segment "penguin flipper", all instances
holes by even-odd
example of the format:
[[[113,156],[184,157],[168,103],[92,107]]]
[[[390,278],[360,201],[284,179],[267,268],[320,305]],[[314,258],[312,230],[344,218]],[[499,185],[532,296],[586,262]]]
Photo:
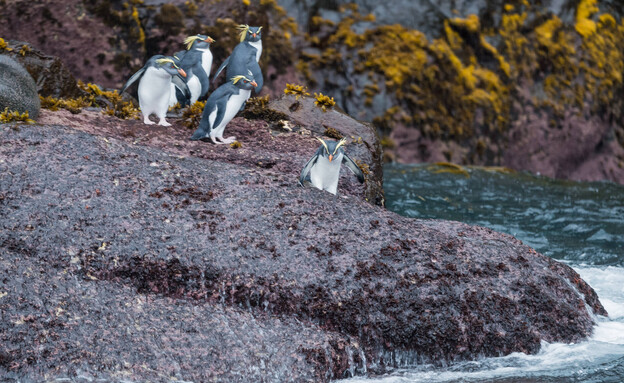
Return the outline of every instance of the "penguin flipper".
[[[120,92],[120,94],[122,93],[137,80],[142,76],[146,69],[146,67],[143,67],[130,77],[130,78],[125,84]]]
[[[363,173],[359,166],[345,153],[344,152],[342,163],[348,167],[356,176],[359,182],[362,183],[364,182],[365,178]]]
[[[316,163],[319,157],[319,153],[315,153],[315,154],[306,164],[302,170],[299,179],[299,184],[304,187],[304,183],[309,176],[310,171],[312,168]]]
[[[199,98],[203,98],[208,93],[209,89],[210,82],[208,74],[207,75],[205,71],[201,65],[198,65],[198,68],[194,69],[194,73],[198,78],[200,82],[201,89]]]
[[[177,89],[179,89],[183,92],[184,96],[187,100],[191,98],[191,93],[185,81],[178,75],[174,75],[171,80]]]
[[[221,97],[216,101],[217,113],[213,126],[213,128],[219,126],[223,120],[227,107],[227,102],[229,97]]]
[[[214,81],[225,67],[229,64],[230,58],[232,56],[228,56],[220,66],[217,71],[213,77],[213,81]]]
[[[255,94],[259,94],[262,88],[263,84],[263,77],[262,72],[259,65],[258,64],[254,59],[253,63],[251,66],[251,71],[257,84],[257,86],[254,90]]]

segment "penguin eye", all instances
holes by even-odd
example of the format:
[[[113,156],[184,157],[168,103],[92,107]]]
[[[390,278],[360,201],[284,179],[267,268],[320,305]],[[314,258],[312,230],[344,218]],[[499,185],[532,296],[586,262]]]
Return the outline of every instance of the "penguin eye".
[[[243,79],[244,83],[248,83],[250,81],[246,80],[244,80]]]

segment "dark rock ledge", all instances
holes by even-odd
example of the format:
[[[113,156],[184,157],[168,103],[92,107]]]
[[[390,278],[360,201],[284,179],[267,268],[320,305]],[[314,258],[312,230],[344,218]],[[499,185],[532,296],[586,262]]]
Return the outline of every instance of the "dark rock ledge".
[[[244,146],[239,149],[186,140],[190,133],[175,120],[173,127],[150,127],[86,111],[80,114],[43,111],[38,125],[0,125],[0,375],[11,381],[41,381],[61,378],[124,381],[318,382],[422,362],[440,363],[516,352],[537,353],[542,339],[551,342],[579,342],[592,332],[592,313],[607,315],[593,290],[570,268],[537,253],[511,236],[455,222],[406,219],[364,201],[366,186],[359,185],[345,169],[338,196],[296,185],[298,172],[318,143],[302,131],[276,133],[264,121],[236,118],[225,134],[236,134]]]

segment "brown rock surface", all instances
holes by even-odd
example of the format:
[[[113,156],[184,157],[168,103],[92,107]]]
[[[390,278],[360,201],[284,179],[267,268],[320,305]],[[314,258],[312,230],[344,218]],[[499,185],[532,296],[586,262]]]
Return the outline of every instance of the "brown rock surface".
[[[21,379],[78,378],[82,376],[118,380],[266,381],[322,382],[363,371],[364,355],[369,371],[426,361],[437,363],[520,351],[535,353],[541,341],[576,342],[591,334],[593,321],[586,307],[599,314],[606,314],[592,289],[569,267],[541,255],[510,236],[460,223],[407,219],[363,201],[363,186],[341,181],[338,196],[297,185],[296,178],[306,156],[316,148],[315,140],[299,133],[272,134],[264,122],[235,119],[228,128],[244,145],[240,149],[184,140],[191,134],[175,120],[172,127],[146,127],[139,122],[116,120],[93,111],[77,114],[43,111],[39,125],[5,125],[0,127],[0,308],[0,375]]]

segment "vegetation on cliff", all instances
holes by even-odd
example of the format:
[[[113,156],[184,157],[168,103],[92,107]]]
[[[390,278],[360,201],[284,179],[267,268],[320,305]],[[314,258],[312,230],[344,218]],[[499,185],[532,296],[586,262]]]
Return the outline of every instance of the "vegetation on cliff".
[[[383,91],[394,100],[382,115],[376,116],[374,123],[387,134],[397,123],[417,129],[426,137],[457,141],[472,146],[473,155],[481,156],[488,149],[479,136],[488,136],[493,142],[501,142],[505,132],[522,111],[514,107],[514,101],[521,101],[520,105],[529,105],[536,111],[547,114],[552,128],[560,124],[566,111],[582,115],[597,115],[610,120],[621,119],[624,64],[624,24],[607,13],[600,14],[596,0],[583,0],[578,3],[575,25],[568,25],[555,15],[543,13],[543,7],[524,1],[508,1],[499,24],[484,26],[475,14],[464,18],[450,18],[445,21],[441,37],[430,40],[421,32],[398,25],[372,26],[373,16],[360,14],[354,5],[341,8],[348,16],[336,23],[316,17],[312,21],[307,40],[319,53],[304,53],[298,66],[311,85],[315,83],[314,71],[334,68],[338,75],[365,78],[364,104],[372,107],[376,95]],[[347,66],[340,64],[346,61],[355,62],[352,71]],[[620,143],[624,145],[624,135],[618,132]]]

